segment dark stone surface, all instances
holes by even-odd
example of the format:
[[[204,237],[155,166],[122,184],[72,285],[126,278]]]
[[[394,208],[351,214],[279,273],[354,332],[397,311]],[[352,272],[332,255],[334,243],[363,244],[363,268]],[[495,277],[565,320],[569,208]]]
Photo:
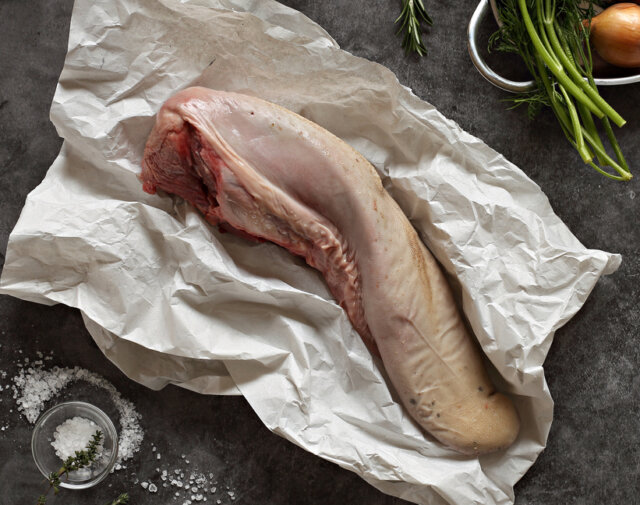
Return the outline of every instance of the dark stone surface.
[[[345,50],[388,66],[407,87],[521,167],[545,191],[557,213],[586,246],[623,253],[623,265],[617,273],[600,281],[581,311],[556,336],[545,365],[547,380],[556,404],[554,421],[546,450],[516,488],[517,505],[620,504],[640,503],[640,375],[640,320],[636,309],[640,298],[640,230],[638,226],[639,160],[640,85],[603,89],[602,93],[630,122],[617,135],[638,178],[630,183],[612,183],[584,166],[564,140],[550,112],[530,122],[522,110],[506,111],[505,95],[485,82],[472,66],[466,51],[466,25],[475,7],[473,2],[427,2],[436,23],[426,39],[430,54],[426,58],[404,57],[392,22],[399,12],[399,2],[384,0],[324,1],[288,0],[284,3],[300,10],[323,26]],[[103,375],[140,410],[146,435],[142,449],[128,465],[94,490],[62,493],[48,503],[103,503],[127,489],[134,503],[181,503],[169,488],[150,495],[135,480],[160,482],[154,469],[196,469],[214,473],[219,490],[204,503],[233,503],[225,488],[235,491],[235,503],[282,505],[287,504],[406,503],[379,493],[354,474],[309,454],[266,430],[242,397],[204,397],[172,386],[156,393],[129,380],[102,355],[85,330],[79,312],[63,306],[45,307],[0,295],[0,370],[6,371],[0,400],[0,471],[0,504],[34,503],[43,483],[32,461],[29,449],[31,426],[17,415],[8,385],[20,360],[53,351],[52,365],[84,367]],[[1,0],[0,11],[0,262],[26,195],[41,181],[62,143],[48,119],[48,111],[65,55],[72,0]],[[151,446],[156,446],[163,458],[157,461]]]

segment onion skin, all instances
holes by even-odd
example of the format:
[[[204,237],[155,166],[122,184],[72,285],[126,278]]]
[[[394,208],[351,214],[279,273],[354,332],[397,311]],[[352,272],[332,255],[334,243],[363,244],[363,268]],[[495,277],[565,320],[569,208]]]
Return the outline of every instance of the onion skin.
[[[629,68],[640,67],[640,6],[633,3],[621,3],[612,5],[596,16],[592,18],[591,23],[590,39],[598,54],[606,61],[614,66]]]

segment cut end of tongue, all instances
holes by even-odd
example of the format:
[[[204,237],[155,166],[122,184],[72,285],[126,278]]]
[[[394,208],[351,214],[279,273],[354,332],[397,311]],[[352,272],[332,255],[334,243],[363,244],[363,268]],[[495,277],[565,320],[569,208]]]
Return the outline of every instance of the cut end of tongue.
[[[146,145],[140,178],[145,192],[155,194],[158,189],[176,194],[195,205],[200,211],[208,217],[215,217],[215,208],[217,204],[215,197],[194,168],[195,162],[192,152],[192,144],[194,136],[190,134],[188,125],[171,112],[171,123],[163,122],[157,122],[155,126],[162,125],[161,129],[154,128]],[[162,116],[165,112],[161,110],[158,116]],[[174,124],[179,120],[180,124]]]
[[[171,111],[166,111],[162,108],[158,116],[169,116],[171,123],[158,121],[147,142],[140,178],[144,191],[150,194],[156,194],[158,190],[177,195],[195,206],[204,216],[207,221],[224,233],[230,233],[255,242],[264,242],[264,239],[232,226],[221,218],[219,212],[220,208],[217,199],[218,178],[224,163],[218,155],[201,137],[198,131]]]

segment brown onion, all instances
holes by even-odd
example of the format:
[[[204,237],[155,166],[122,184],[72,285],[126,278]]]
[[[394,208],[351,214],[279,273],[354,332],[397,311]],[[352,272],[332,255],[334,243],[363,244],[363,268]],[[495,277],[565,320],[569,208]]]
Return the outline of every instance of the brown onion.
[[[633,3],[619,3],[609,7],[591,20],[591,31],[590,38],[598,54],[608,63],[621,67],[640,67],[640,6]]]

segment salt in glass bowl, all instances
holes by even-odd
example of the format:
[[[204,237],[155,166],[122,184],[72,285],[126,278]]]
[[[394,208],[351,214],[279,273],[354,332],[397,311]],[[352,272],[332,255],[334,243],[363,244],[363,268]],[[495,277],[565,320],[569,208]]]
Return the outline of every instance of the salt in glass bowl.
[[[89,466],[70,473],[61,478],[60,486],[69,489],[84,489],[94,486],[105,478],[112,469],[116,461],[118,444],[116,430],[110,418],[101,410],[95,406],[85,402],[73,401],[58,404],[47,411],[37,421],[33,432],[31,445],[33,457],[38,468],[46,479],[53,472],[58,472],[64,463],[56,454],[55,449],[52,445],[56,428],[67,420],[78,416],[94,422],[103,435],[102,442],[103,450],[94,462]]]

